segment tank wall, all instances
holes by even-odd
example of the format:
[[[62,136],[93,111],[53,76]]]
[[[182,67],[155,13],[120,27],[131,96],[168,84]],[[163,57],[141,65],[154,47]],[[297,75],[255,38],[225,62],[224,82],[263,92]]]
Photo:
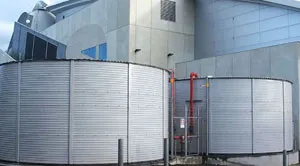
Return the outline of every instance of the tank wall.
[[[292,90],[292,86],[290,83],[286,83],[285,81],[284,86],[284,111],[285,132],[285,137],[286,141],[285,148],[290,149],[294,148],[293,147],[294,140],[293,137],[294,136],[293,133],[293,116],[292,109],[293,111],[292,104],[292,96],[288,95],[293,93]]]
[[[195,49],[195,59],[199,59],[248,50],[286,43],[295,41],[299,41],[300,34],[298,31],[300,24],[299,20],[300,16],[299,12],[283,8],[255,3],[236,1],[238,0],[196,0],[196,8]]]
[[[253,152],[256,153],[274,152],[278,152],[283,150],[283,101],[284,103],[283,96],[283,86],[282,82],[269,80],[254,80],[253,83]]]
[[[68,123],[69,115],[69,67],[68,63],[62,62],[54,63],[41,62],[37,63],[23,63],[21,66],[20,81],[20,103],[19,107],[20,111],[19,117],[20,121],[19,132],[19,150],[20,162],[36,163],[53,163],[62,164],[68,162],[68,133],[69,127]]]
[[[78,164],[109,163],[114,163],[117,161],[118,145],[118,139],[122,138],[124,141],[124,152],[127,152],[127,103],[128,99],[127,95],[128,89],[128,65],[122,64],[101,63],[101,65],[97,62],[71,62],[73,66],[71,77],[73,83],[71,87],[73,90],[71,96],[71,121],[70,125],[72,129],[71,133],[72,137],[71,156],[71,162]],[[124,161],[127,161],[127,153],[124,153]]]
[[[11,161],[15,161],[17,158],[17,118],[18,88],[18,66],[14,65],[8,65],[4,66],[0,66],[0,110],[1,114],[0,123],[1,128],[0,131],[0,153],[1,159]]]
[[[117,163],[118,139],[124,139],[124,162],[137,162],[163,159],[163,138],[167,138],[168,108],[168,93],[165,97],[168,87],[168,73],[161,69],[124,63],[117,63],[90,61],[48,61],[46,62],[27,62],[8,64],[0,66],[0,124],[5,124],[3,130],[0,130],[0,159],[25,163],[66,164],[108,164]]]
[[[210,86],[209,99],[209,152],[214,153],[222,154],[223,153],[252,153],[252,127],[251,92],[251,80],[239,79],[241,80],[211,80]]]
[[[163,73],[161,70],[153,68],[153,69],[146,70],[141,66],[130,66],[129,82],[130,86],[129,97],[129,109],[131,110],[129,116],[130,121],[129,124],[129,151],[130,161],[134,162],[138,162],[148,160],[146,159],[155,160],[163,157],[163,141],[165,129],[164,122],[164,108],[163,97],[164,91],[160,88],[164,86],[164,81]],[[169,112],[166,109],[165,112]]]
[[[199,135],[199,143],[195,140],[191,140],[189,152],[193,153],[197,153],[199,148],[199,153],[206,153],[206,143],[209,147],[208,149],[210,154],[252,154],[280,152],[284,149],[289,150],[293,150],[293,141],[292,100],[292,96],[291,83],[278,80],[256,79],[241,79],[236,78],[228,79],[221,79],[215,78],[209,79],[208,110],[206,106],[206,94],[205,79],[196,80],[194,85],[195,89],[194,101],[194,124],[195,124],[193,136]],[[184,118],[185,101],[189,101],[190,85],[190,80],[176,81],[176,101],[175,126],[176,130],[175,135],[184,135],[184,129],[179,128],[180,124],[179,118]],[[201,109],[198,117],[197,113],[199,106]],[[177,152],[180,148],[179,142],[177,146]],[[197,122],[197,118],[201,118],[200,122]],[[190,111],[186,113],[190,116]],[[208,132],[208,142],[206,138]],[[189,124],[187,127],[189,133]]]

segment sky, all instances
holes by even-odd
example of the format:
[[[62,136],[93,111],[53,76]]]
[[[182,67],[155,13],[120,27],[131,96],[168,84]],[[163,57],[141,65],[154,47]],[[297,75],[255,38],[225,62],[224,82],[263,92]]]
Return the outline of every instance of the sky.
[[[0,9],[1,7],[0,14],[0,49],[5,50],[7,49],[13,30],[14,22],[18,20],[19,16],[24,12],[31,12],[33,8],[35,5],[39,0],[0,0]],[[48,4],[53,4],[63,1],[61,0],[43,0]]]

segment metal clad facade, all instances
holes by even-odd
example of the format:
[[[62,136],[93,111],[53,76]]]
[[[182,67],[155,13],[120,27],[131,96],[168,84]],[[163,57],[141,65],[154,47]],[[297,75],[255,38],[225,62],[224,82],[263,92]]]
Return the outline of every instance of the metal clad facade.
[[[17,113],[18,91],[18,68],[17,64],[12,64],[4,66],[0,66],[0,155],[2,160],[15,161],[17,156]]]
[[[285,82],[283,82],[284,86],[284,110],[285,134],[285,149],[288,150],[292,150],[293,148],[293,122],[292,105],[292,84]]]
[[[250,153],[252,152],[251,111],[251,80],[247,79],[223,79],[225,80],[212,79],[210,85],[209,104],[209,113],[210,117],[209,122],[209,136],[210,140],[209,147],[209,152],[212,153],[222,154],[231,153]]]
[[[128,64],[97,62],[79,62],[75,62],[72,103],[73,103],[72,118],[72,145],[72,163],[81,164],[104,163],[116,163],[118,151],[118,139],[124,139],[124,152],[127,152],[127,90]],[[124,161],[127,162],[127,153],[124,153]]]
[[[162,70],[154,68],[146,68],[142,66],[130,65],[130,101],[129,109],[130,107],[129,126],[129,150],[130,154],[129,159],[130,162],[138,162],[148,160],[157,160],[163,158],[163,132],[156,132],[158,131],[162,131],[164,125],[163,122],[163,89],[163,74]]]
[[[298,30],[300,26],[299,17],[300,17],[299,12],[292,9],[287,9],[283,7],[277,6],[266,5],[253,2],[242,2],[235,0],[196,0],[195,37],[195,45],[200,46],[195,48],[195,59],[199,59],[233,53],[281,44],[299,41],[300,32]]]
[[[20,95],[21,102],[20,109],[20,162],[39,163],[54,163],[58,164],[63,163],[68,163],[68,130],[69,96],[69,62],[33,62],[31,63],[22,63],[22,69]]]
[[[267,80],[253,80],[253,152],[256,153],[279,152],[283,151],[283,96],[282,83],[281,81]]]

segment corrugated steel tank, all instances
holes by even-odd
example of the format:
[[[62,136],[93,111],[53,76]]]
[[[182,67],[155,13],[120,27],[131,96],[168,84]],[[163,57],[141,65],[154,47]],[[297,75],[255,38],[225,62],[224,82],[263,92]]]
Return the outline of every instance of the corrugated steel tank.
[[[131,163],[163,159],[163,139],[168,137],[168,72],[163,69],[127,63],[91,61],[33,61],[31,62],[8,63],[0,66],[0,159],[10,161],[25,163],[68,164],[104,164],[117,163],[118,139],[124,139],[124,161]]]
[[[284,80],[257,78],[211,78],[209,79],[197,79],[194,83],[194,129],[192,133],[189,132],[189,125],[187,127],[187,132],[190,137],[188,147],[188,153],[229,154],[257,154],[278,152],[293,150],[293,131],[292,108],[292,83]],[[189,118],[190,112],[189,106],[190,94],[190,80],[180,80],[176,82],[175,125],[175,136],[180,136],[184,135],[185,128],[180,128],[180,119],[186,119],[188,125],[190,123]],[[176,145],[177,152],[180,151],[180,144],[177,140]],[[185,110],[187,110],[187,118],[185,118]]]

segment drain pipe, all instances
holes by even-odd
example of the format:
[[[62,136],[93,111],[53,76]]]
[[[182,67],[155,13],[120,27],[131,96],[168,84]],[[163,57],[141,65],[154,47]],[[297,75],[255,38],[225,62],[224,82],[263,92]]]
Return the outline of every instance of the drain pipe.
[[[192,135],[194,127],[194,105],[193,107],[194,103],[193,101],[194,91],[194,79],[197,78],[198,78],[198,76],[195,72],[191,72],[190,75],[190,125],[189,129],[190,135]]]

